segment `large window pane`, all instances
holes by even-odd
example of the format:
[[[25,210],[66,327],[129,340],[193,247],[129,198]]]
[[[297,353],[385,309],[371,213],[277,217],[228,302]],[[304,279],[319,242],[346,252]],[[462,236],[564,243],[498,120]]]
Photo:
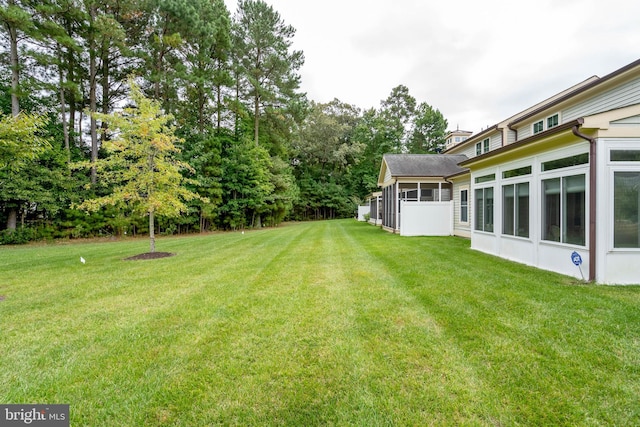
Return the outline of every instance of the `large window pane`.
[[[485,202],[484,205],[484,231],[492,232],[493,230],[494,219],[493,210],[494,206],[493,191],[493,187],[489,188],[485,188],[484,191]]]
[[[507,186],[503,186],[503,234],[510,235],[514,235],[515,219],[514,215],[515,211],[514,185],[509,185]]]
[[[564,204],[563,227],[563,242],[573,244],[584,245],[586,233],[585,222],[585,179],[584,175],[578,175],[563,178],[563,200]]]
[[[482,231],[484,226],[484,221],[483,217],[484,209],[484,189],[476,189],[475,192],[475,229]]]
[[[585,195],[585,175],[580,175],[543,180],[543,228],[542,232],[544,240],[580,245],[584,245],[586,240],[586,233],[585,220],[586,216]]]
[[[529,183],[521,183],[516,186],[517,190],[516,209],[516,235],[520,237],[529,237]]]
[[[503,234],[508,235],[513,235],[521,237],[529,237],[529,183],[521,183],[517,184],[503,186]]]
[[[614,247],[619,248],[640,248],[640,230],[639,226],[640,196],[640,172],[614,172]]]
[[[543,217],[542,230],[543,240],[555,241],[560,242],[560,193],[560,178],[543,180],[543,191],[544,195],[543,200]]]
[[[481,189],[475,189],[475,229],[482,231],[493,232],[494,217],[493,208],[494,210],[493,187]]]

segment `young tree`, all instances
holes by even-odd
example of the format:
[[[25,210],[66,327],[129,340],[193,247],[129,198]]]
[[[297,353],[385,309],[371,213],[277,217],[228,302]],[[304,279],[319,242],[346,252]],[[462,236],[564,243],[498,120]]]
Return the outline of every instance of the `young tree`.
[[[176,156],[180,151],[176,144],[180,142],[169,123],[173,117],[162,112],[158,102],[144,97],[140,89],[134,82],[130,80],[131,97],[135,105],[109,115],[97,114],[98,118],[107,122],[112,134],[112,139],[107,141],[104,147],[110,155],[96,163],[105,180],[114,184],[112,194],[87,200],[80,204],[78,208],[89,211],[95,211],[106,205],[121,206],[125,204],[132,207],[135,213],[149,217],[150,252],[155,252],[155,215],[174,217],[186,210],[185,202],[201,197],[185,188],[186,180],[180,172],[184,169],[192,169],[185,163],[177,160]]]

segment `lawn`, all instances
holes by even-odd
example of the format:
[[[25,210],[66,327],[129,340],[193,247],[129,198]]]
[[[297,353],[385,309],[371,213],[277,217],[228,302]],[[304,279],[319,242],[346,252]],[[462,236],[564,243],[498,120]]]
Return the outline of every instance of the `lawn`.
[[[472,251],[467,240],[456,238],[404,238],[352,220],[288,224],[275,229],[158,239],[157,250],[177,253],[171,258],[127,262],[123,259],[147,250],[148,240],[134,238],[116,242],[66,243],[0,248],[0,403],[70,403],[71,426],[336,425],[473,425],[484,426],[541,425],[640,425],[640,287],[589,286],[573,279]]]

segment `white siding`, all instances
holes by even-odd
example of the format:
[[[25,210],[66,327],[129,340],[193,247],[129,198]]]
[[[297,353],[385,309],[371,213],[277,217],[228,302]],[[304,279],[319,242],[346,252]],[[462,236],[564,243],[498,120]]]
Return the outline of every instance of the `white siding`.
[[[411,202],[401,201],[401,206],[402,218],[400,226],[400,235],[405,236],[448,236],[453,234],[452,219],[453,202]]]
[[[454,206],[453,215],[454,235],[469,238],[470,236],[470,228],[472,211],[471,200],[471,195],[469,181],[465,180],[460,182],[454,182],[453,187],[453,198]],[[460,223],[460,191],[464,189],[468,190],[468,211],[467,215],[468,221],[464,223]]]

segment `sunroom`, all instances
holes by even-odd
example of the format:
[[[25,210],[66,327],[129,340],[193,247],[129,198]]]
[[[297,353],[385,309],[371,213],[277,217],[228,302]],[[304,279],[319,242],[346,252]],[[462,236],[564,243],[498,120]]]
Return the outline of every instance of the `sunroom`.
[[[387,154],[383,158],[378,184],[382,189],[382,225],[384,229],[404,235],[452,235],[452,214],[453,210],[452,191],[452,184],[444,177],[464,170],[456,164],[461,161],[465,160],[467,156],[437,155]]]

